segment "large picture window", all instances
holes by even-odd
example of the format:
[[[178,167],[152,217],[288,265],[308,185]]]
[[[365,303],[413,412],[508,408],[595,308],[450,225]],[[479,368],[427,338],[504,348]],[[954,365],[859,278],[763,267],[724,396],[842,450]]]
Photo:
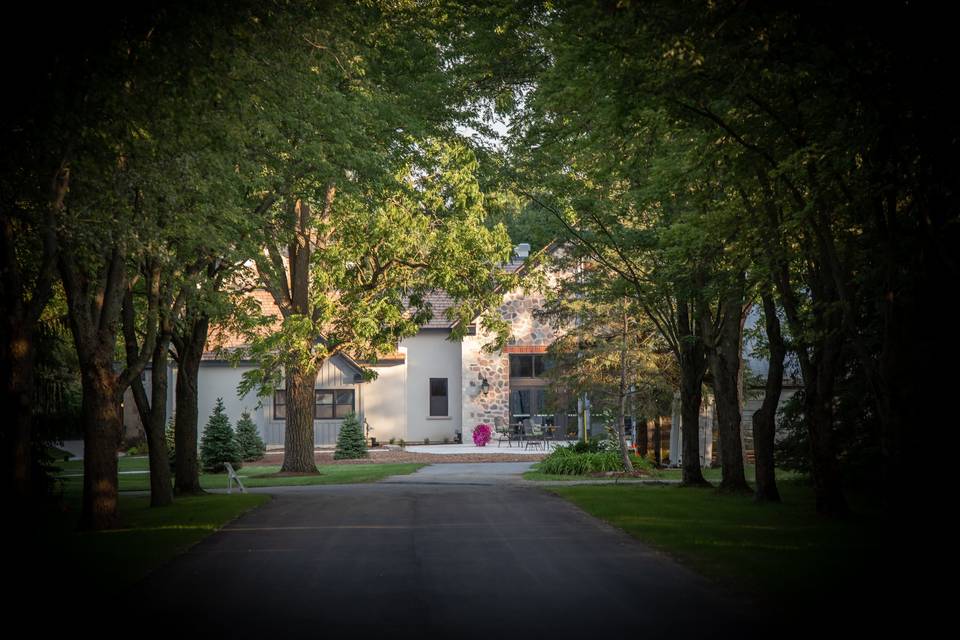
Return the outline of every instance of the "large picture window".
[[[510,357],[510,378],[537,378],[542,376],[548,367],[544,355],[512,354]]]
[[[326,419],[343,418],[355,410],[354,405],[354,390],[315,390],[314,419]]]
[[[343,418],[355,410],[355,393],[353,389],[339,390],[319,390],[315,390],[314,419],[336,419]],[[274,392],[273,403],[273,420],[286,420],[286,391],[279,390]]]
[[[448,378],[430,378],[429,383],[429,417],[449,417],[448,400]]]

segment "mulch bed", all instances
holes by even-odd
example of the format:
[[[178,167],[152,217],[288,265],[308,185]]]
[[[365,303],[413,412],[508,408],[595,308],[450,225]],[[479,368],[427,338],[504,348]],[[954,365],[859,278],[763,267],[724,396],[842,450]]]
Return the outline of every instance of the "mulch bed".
[[[488,462],[534,462],[542,460],[547,454],[528,455],[508,454],[440,454],[416,453],[391,449],[371,450],[369,458],[354,460],[333,460],[333,450],[315,452],[315,459],[318,464],[375,464],[420,463],[428,464],[443,463]],[[252,463],[247,463],[253,465],[282,465],[283,457],[283,452],[268,453],[264,458]]]

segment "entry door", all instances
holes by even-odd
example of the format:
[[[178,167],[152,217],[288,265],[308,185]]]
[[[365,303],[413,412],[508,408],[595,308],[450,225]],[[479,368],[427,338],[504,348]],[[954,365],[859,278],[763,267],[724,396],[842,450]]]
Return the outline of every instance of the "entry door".
[[[554,415],[545,413],[545,389],[538,387],[529,387],[511,390],[510,407],[511,423],[517,423],[529,418],[533,424],[541,424],[550,426],[554,425]]]

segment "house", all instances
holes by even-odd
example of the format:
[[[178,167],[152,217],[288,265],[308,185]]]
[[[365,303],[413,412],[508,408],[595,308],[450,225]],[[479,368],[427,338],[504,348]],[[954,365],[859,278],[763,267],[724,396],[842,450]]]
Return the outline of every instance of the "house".
[[[544,355],[555,336],[553,329],[533,315],[542,303],[542,294],[520,288],[504,293],[500,312],[513,329],[508,345],[499,353],[489,354],[481,348],[492,338],[475,325],[461,342],[449,340],[454,324],[443,314],[453,301],[440,291],[430,297],[434,317],[413,336],[402,340],[395,351],[372,363],[360,363],[341,353],[324,363],[317,378],[314,429],[315,446],[334,445],[344,416],[353,411],[371,428],[369,434],[380,442],[452,442],[461,437],[469,443],[473,428],[480,423],[508,423],[533,414],[544,414],[546,380],[542,377]],[[228,415],[235,421],[243,411],[248,411],[267,445],[283,445],[286,410],[285,391],[278,390],[268,398],[258,398],[254,391],[242,396],[236,391],[244,373],[256,367],[254,362],[229,363],[213,349],[219,338],[212,332],[209,351],[203,355],[199,376],[198,405],[201,427],[218,399],[222,398]],[[502,268],[523,276],[530,245],[518,245],[514,260]],[[265,313],[280,315],[270,295],[265,291],[253,292]],[[140,423],[131,397],[124,404],[125,423]],[[176,366],[171,363],[169,390],[175,389]],[[545,418],[566,426],[568,418],[565,414]],[[374,380],[364,381],[363,369],[370,368],[377,374]],[[171,394],[167,413],[175,411]],[[220,346],[238,346],[228,341]]]
[[[553,328],[535,316],[545,299],[537,290],[520,287],[504,293],[499,312],[511,324],[511,336],[503,350],[490,354],[482,349],[492,338],[475,323],[460,342],[449,340],[454,324],[443,313],[454,302],[440,291],[430,297],[434,317],[413,336],[402,340],[395,351],[372,363],[357,362],[342,353],[326,361],[316,378],[314,438],[316,447],[335,444],[344,416],[354,411],[369,428],[369,435],[381,442],[469,442],[474,428],[479,423],[509,424],[533,416],[557,427],[563,433],[578,432],[576,412],[548,413],[546,400],[547,380],[543,375],[547,350],[557,336]],[[212,333],[199,372],[198,406],[201,431],[218,398],[222,398],[228,415],[234,421],[247,410],[267,445],[283,445],[286,411],[285,393],[282,389],[263,399],[252,392],[241,396],[236,392],[244,373],[257,367],[253,361],[231,362],[219,356],[213,345],[230,348],[239,345],[236,339]],[[701,464],[708,465],[717,461],[717,430],[712,397],[706,393],[699,423]],[[671,416],[661,417],[660,444],[664,460],[677,464],[672,452],[683,451],[678,397]],[[762,401],[762,390],[752,394],[748,384],[742,422],[744,455],[749,461],[752,456],[752,416]],[[529,245],[517,245],[514,260],[502,268],[522,276],[526,275]],[[766,362],[748,356],[753,347],[748,337],[744,344],[745,362],[753,379],[766,373]],[[269,292],[253,291],[265,314],[280,315]],[[124,406],[125,425],[139,425],[139,419],[129,391]],[[167,414],[173,415],[176,366],[170,363]],[[797,391],[796,381],[786,379],[780,405]],[[376,379],[364,382],[363,369],[373,369]],[[655,442],[653,421],[647,424],[649,443]],[[748,327],[758,322],[756,311],[747,319]],[[603,425],[593,423],[591,433],[603,433]],[[558,251],[557,245],[550,245],[544,251]]]

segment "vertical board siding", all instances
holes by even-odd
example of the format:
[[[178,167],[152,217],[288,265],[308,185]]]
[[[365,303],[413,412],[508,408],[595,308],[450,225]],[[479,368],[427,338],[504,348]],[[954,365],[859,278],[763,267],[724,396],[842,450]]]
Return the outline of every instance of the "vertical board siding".
[[[362,393],[359,384],[348,383],[344,373],[332,363],[328,361],[323,366],[318,374],[316,385],[316,389],[324,389],[341,390],[350,389],[354,390],[355,410],[362,425],[363,420]],[[335,446],[342,423],[342,419],[332,420],[314,420],[314,446]],[[268,418],[266,423],[261,429],[265,443],[269,445],[284,445],[285,422],[272,420],[272,401],[267,408]]]

